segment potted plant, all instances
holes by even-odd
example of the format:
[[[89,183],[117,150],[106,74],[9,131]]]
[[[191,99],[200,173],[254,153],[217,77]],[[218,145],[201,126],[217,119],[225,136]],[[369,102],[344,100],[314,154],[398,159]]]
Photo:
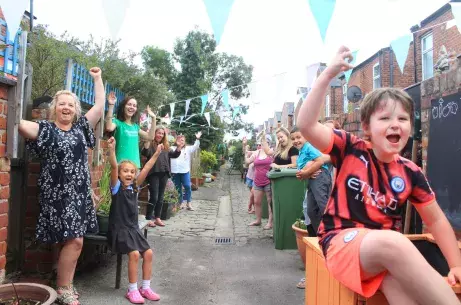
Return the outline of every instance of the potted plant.
[[[292,226],[292,228],[294,231],[296,235],[296,239],[298,251],[300,255],[301,259],[305,266],[306,260],[306,247],[303,241],[303,238],[309,236],[308,234],[307,227],[304,221],[298,218]]]
[[[50,287],[44,285],[31,283],[18,283],[14,284],[10,284],[0,285],[0,304],[14,305],[18,304],[29,305],[49,305],[53,304],[57,297],[56,291]]]
[[[200,155],[200,162],[202,169],[205,173],[210,173],[212,168],[217,165],[217,161],[216,156],[214,153],[206,151],[207,150],[201,150]]]
[[[173,216],[175,216],[174,215],[178,208],[179,202],[179,195],[173,182],[169,179],[166,186],[164,194],[163,206],[162,209],[161,218],[162,220],[166,220]]]
[[[111,168],[109,162],[104,167],[102,176],[99,182],[100,195],[98,201],[96,205],[97,217],[99,228],[99,235],[106,235],[108,231],[109,227],[109,215],[111,203],[110,179]]]

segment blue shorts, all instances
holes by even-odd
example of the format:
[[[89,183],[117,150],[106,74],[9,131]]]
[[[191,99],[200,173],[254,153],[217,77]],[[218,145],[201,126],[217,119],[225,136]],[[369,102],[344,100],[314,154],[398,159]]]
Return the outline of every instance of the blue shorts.
[[[247,186],[251,189],[253,186],[253,180],[247,177],[246,176],[246,180],[245,182]]]

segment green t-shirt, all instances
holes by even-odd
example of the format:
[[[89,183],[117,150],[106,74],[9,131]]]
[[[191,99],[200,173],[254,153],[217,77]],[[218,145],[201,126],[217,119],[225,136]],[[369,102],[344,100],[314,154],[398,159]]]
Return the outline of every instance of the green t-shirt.
[[[124,160],[129,160],[133,162],[140,168],[139,141],[139,130],[140,128],[138,124],[134,124],[130,125],[115,118],[111,119],[116,126],[114,137],[116,141],[116,152],[117,162]]]

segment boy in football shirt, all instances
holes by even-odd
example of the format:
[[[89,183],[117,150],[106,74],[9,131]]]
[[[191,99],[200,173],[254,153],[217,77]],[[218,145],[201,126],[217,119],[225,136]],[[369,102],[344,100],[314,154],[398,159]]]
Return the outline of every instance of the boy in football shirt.
[[[443,253],[450,268],[448,281],[451,286],[461,279],[461,256],[453,229],[437,203],[435,197],[422,171],[411,161],[398,155],[407,142],[411,131],[414,115],[413,102],[407,93],[399,89],[387,88],[374,90],[365,97],[361,105],[361,123],[367,141],[341,130],[333,130],[317,121],[326,92],[331,80],[341,72],[351,69],[352,54],[348,48],[341,47],[332,62],[317,79],[299,113],[298,126],[306,140],[323,152],[330,154],[332,161],[338,172],[335,184],[320,225],[318,234],[329,272],[346,287],[366,297],[370,297],[380,288],[390,304],[459,304],[458,299],[443,277],[431,267],[414,245],[399,231],[401,227],[401,210],[407,199],[414,205]]]

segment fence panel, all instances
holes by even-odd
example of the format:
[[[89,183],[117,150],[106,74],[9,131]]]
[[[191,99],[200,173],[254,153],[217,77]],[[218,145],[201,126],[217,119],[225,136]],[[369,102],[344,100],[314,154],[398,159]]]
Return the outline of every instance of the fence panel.
[[[21,34],[21,30],[19,30],[15,37],[11,38],[7,29],[6,22],[2,19],[0,19],[0,44],[6,45],[6,48],[0,50],[0,71],[6,74],[9,74],[17,77],[18,73],[19,55],[19,38]]]
[[[88,70],[83,66],[69,59],[67,65],[65,83],[65,88],[71,91],[76,94],[81,102],[82,103],[90,106],[94,105],[94,84],[93,79],[90,74]],[[119,89],[114,87],[106,82],[105,89],[106,97],[106,101],[105,108],[107,111],[108,104],[107,100],[107,96],[111,91],[115,92],[117,98],[117,102],[115,106],[116,109],[126,95]]]

